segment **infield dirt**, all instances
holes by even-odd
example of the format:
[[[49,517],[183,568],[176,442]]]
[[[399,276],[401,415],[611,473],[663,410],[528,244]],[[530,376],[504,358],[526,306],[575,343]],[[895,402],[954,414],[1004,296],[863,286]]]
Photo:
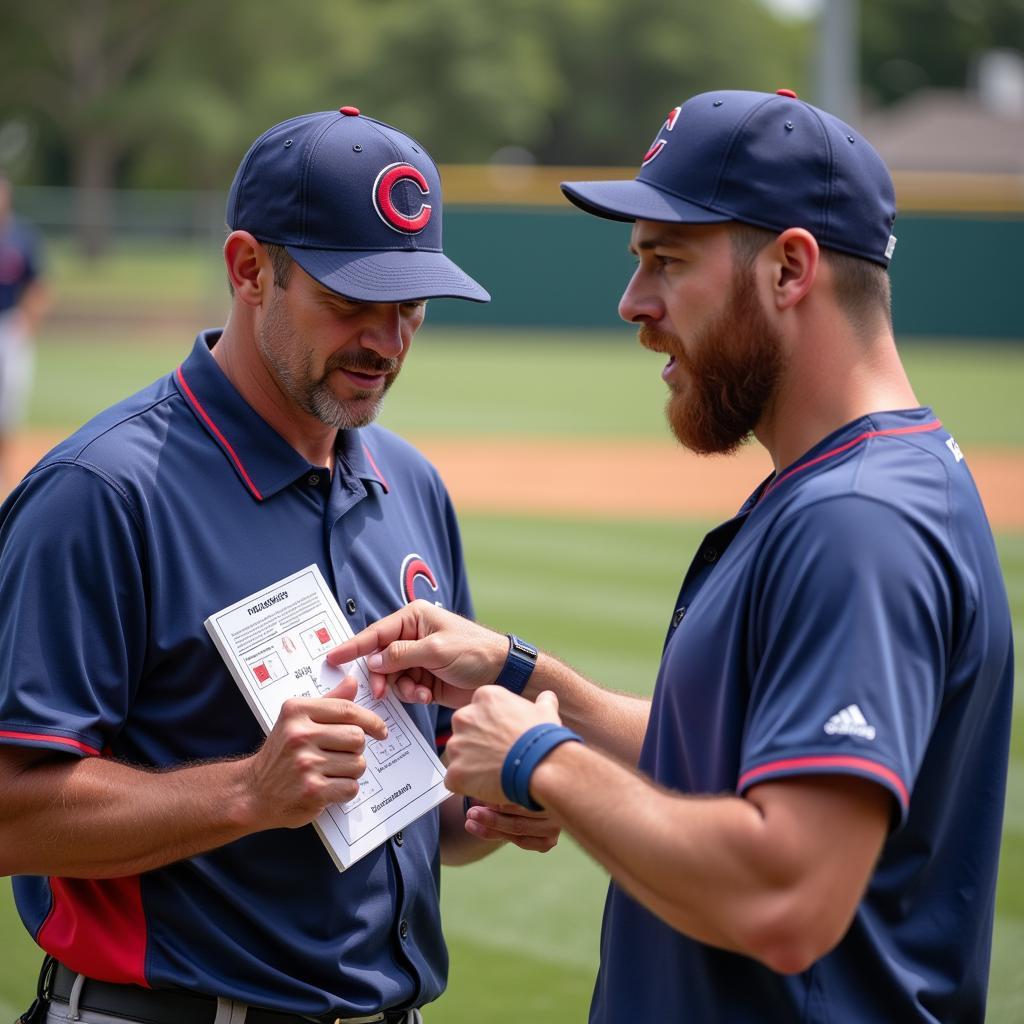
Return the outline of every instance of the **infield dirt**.
[[[732,514],[771,468],[765,451],[753,445],[731,457],[700,458],[665,441],[569,440],[554,438],[462,438],[421,436],[410,438],[441,471],[457,509],[467,513],[543,515],[573,517],[671,519],[675,517],[724,518]],[[1024,529],[1024,454],[1012,449],[976,449],[965,452],[994,529]],[[64,435],[57,432],[26,432],[11,441],[9,478],[18,479]]]

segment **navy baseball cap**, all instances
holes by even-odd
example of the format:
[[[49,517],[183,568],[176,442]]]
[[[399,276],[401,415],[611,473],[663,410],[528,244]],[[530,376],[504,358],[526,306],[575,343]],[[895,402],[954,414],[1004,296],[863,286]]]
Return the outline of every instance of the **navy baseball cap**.
[[[889,171],[876,150],[855,130],[837,118],[801,100],[789,89],[773,94],[744,91],[709,92],[695,96],[670,112],[645,156],[636,179],[628,181],[563,182],[561,188],[570,201],[589,213],[620,221],[647,220],[683,223],[741,222],[778,231],[800,226],[813,234],[820,245],[888,266],[896,241],[891,232],[896,214],[894,189]]]
[[[260,241],[284,246],[295,261],[322,285],[349,298],[366,301],[396,302],[435,297],[453,297],[488,302],[490,294],[442,252],[442,189],[437,168],[424,147],[397,129],[361,114],[356,107],[301,115],[270,128],[253,143],[237,171],[228,196],[226,220],[230,230],[246,230]]]

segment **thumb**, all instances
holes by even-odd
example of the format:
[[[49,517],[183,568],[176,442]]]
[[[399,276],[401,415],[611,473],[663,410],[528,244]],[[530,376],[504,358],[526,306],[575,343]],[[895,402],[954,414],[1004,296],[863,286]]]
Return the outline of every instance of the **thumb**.
[[[351,701],[355,698],[358,688],[358,682],[356,678],[352,676],[347,676],[333,689],[323,696],[329,698],[342,699]]]
[[[559,713],[559,704],[557,696],[553,691],[543,691],[537,695],[535,702],[535,706],[543,711],[546,719],[551,721],[560,722]]]

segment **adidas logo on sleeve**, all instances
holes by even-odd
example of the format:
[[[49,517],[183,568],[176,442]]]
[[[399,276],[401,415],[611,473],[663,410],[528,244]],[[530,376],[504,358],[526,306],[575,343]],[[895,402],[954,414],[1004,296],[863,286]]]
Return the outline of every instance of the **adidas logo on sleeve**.
[[[876,735],[876,728],[867,722],[861,710],[857,704],[851,704],[834,715],[824,724],[824,732],[829,735],[853,735],[869,740],[874,740]]]

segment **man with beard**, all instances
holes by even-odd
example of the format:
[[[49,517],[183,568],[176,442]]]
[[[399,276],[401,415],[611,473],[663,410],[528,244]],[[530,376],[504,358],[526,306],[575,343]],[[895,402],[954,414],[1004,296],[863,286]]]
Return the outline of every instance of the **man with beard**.
[[[472,613],[457,527],[446,491],[433,468],[405,442],[372,422],[422,323],[428,296],[487,301],[489,295],[441,252],[441,181],[422,146],[395,129],[347,107],[288,120],[260,136],[240,165],[229,196],[224,254],[233,300],[225,328],[202,333],[180,368],[86,424],[34,467],[0,512],[0,872],[13,875],[18,911],[34,939],[50,955],[30,1021],[293,1024],[307,1020],[412,1021],[444,988],[448,960],[439,922],[439,860],[466,862],[495,847],[467,831],[462,799],[449,800],[340,873],[310,824],[324,808],[359,793],[366,739],[386,737],[386,723],[358,703],[349,680],[323,698],[289,700],[266,740],[202,625],[209,615],[313,563],[319,567],[357,629],[422,593],[465,616]],[[480,807],[494,834],[539,851],[553,846],[557,830],[546,816]],[[445,729],[436,708],[411,709],[416,728],[432,739]]]
[[[418,602],[363,632],[328,658],[367,654],[379,690],[390,680],[405,698],[455,706],[448,784],[458,792],[548,809],[612,875],[591,1021],[606,1024],[646,1020],[746,1022],[976,1021],[984,1017],[1011,712],[1012,646],[1009,610],[989,526],[961,450],[931,410],[918,405],[893,343],[887,274],[895,212],[892,180],[877,153],[852,128],[785,91],[778,95],[726,91],[696,96],[669,114],[634,181],[565,183],[565,195],[589,213],[633,223],[630,244],[638,265],[619,306],[645,346],[667,355],[668,418],[681,443],[700,453],[729,453],[753,433],[776,466],[733,519],[708,533],[688,570],[670,620],[653,702],[605,691],[529,645]]]

